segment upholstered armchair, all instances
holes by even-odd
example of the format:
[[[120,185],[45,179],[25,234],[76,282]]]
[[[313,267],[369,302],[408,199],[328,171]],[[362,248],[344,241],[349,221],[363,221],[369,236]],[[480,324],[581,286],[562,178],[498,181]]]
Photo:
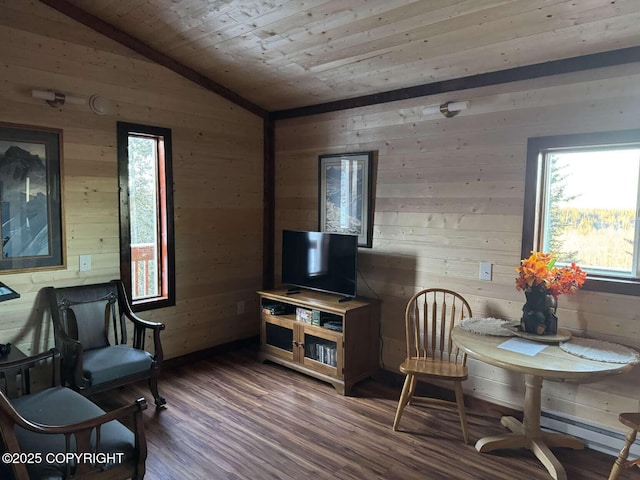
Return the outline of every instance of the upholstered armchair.
[[[58,288],[46,287],[54,330],[55,344],[62,356],[62,381],[81,393],[88,395],[121,386],[147,378],[151,392],[155,400],[156,409],[162,407],[167,401],[158,393],[158,378],[163,358],[160,332],[165,328],[164,324],[144,320],[136,316],[132,311],[121,280],[114,280],[107,283]],[[150,331],[153,339],[153,354],[145,350],[146,333]],[[128,344],[127,324],[132,328],[132,345]]]
[[[60,385],[59,365],[60,355],[55,349],[29,358],[3,363],[0,367],[0,373],[21,378],[23,393],[30,390],[24,382],[30,376],[25,374],[33,368],[51,368],[52,377],[51,387],[10,400],[0,390],[0,451],[3,460],[0,464],[0,478],[16,480],[88,479],[99,480],[140,479],[144,478],[147,450],[141,412],[147,408],[145,399],[141,398],[130,404],[107,413],[88,399],[73,390]]]

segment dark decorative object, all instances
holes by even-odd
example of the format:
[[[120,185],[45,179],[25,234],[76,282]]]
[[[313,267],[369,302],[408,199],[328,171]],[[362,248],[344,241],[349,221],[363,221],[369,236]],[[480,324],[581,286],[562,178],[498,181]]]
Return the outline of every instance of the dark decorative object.
[[[524,291],[527,300],[523,307],[523,313],[521,321],[521,329],[526,332],[541,335],[545,334],[549,335],[553,335],[557,333],[558,323],[558,319],[555,313],[557,306],[557,299],[544,288],[538,286]]]
[[[558,320],[555,314],[557,306],[557,297],[561,294],[573,294],[583,286],[587,273],[574,263],[558,267],[556,265],[556,257],[551,254],[532,251],[530,257],[522,260],[516,270],[518,274],[516,281],[516,290],[524,291],[527,300],[523,308],[523,315],[521,321],[521,329],[528,333],[543,335],[555,335],[557,331],[557,324]]]

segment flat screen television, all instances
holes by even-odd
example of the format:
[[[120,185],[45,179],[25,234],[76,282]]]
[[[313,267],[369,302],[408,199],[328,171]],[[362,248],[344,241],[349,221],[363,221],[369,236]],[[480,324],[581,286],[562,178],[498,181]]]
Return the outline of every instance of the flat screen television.
[[[283,230],[282,243],[282,282],[288,285],[337,294],[347,297],[355,297],[357,293],[357,236],[335,233]]]

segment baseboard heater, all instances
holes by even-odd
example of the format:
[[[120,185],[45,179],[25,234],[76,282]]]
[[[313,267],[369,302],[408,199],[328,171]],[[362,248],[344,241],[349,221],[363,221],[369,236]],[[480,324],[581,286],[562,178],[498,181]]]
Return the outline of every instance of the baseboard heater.
[[[571,435],[584,441],[586,447],[614,456],[617,456],[624,443],[626,433],[611,430],[585,422],[584,419],[577,419],[563,413],[544,411],[541,414],[541,427],[544,429]],[[631,447],[629,458],[636,458],[640,457],[640,446],[637,440]]]

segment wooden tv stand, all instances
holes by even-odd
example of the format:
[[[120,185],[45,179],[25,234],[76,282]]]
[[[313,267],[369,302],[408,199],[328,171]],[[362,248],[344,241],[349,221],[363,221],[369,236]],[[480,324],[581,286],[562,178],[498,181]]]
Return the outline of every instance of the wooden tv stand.
[[[332,384],[339,394],[349,395],[353,385],[375,373],[379,368],[379,334],[380,314],[379,301],[361,298],[341,302],[341,296],[301,289],[298,293],[287,293],[286,289],[259,291],[261,308],[261,346],[259,356],[260,361],[271,361]],[[315,325],[296,317],[296,308],[304,309],[308,322],[313,322],[311,311],[315,311]],[[342,330],[336,328],[341,324]]]

